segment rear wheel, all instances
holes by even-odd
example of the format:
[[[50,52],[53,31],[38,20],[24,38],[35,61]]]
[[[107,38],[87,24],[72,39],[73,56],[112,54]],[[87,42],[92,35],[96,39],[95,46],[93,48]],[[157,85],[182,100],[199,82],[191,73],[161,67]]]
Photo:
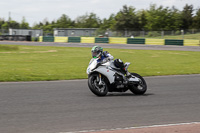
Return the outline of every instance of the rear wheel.
[[[100,81],[99,74],[93,74],[89,76],[88,81],[88,85],[90,89],[95,95],[100,96],[105,96],[108,92],[108,88],[107,81],[106,77],[105,77],[101,75],[101,84]]]
[[[138,74],[134,73],[132,73],[130,74],[138,78],[139,78],[139,83],[135,84],[129,86],[130,91],[135,94],[138,95],[142,95],[146,92],[147,88],[147,85],[143,77]]]

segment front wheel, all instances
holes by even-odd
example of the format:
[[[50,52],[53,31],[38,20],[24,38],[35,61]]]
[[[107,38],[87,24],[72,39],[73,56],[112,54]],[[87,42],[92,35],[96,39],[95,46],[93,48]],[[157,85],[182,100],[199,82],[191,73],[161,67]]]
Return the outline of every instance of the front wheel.
[[[130,85],[129,88],[131,92],[137,95],[142,95],[146,92],[147,88],[147,85],[143,77],[138,74],[134,73],[132,73],[130,74],[138,78],[139,78],[140,81],[136,84]]]
[[[105,96],[108,92],[108,86],[106,81],[107,79],[101,75],[101,84],[100,81],[100,75],[98,74],[93,74],[89,76],[88,81],[88,85],[90,89],[95,95],[100,96]]]

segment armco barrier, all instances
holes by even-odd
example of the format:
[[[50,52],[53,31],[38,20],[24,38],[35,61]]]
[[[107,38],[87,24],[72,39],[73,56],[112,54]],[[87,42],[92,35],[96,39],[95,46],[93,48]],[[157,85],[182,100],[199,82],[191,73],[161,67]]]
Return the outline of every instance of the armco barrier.
[[[145,44],[148,45],[164,45],[165,44],[165,40],[163,39],[145,39]]]
[[[200,46],[200,40],[184,40],[184,46]]]
[[[133,38],[128,38],[127,40],[127,44],[145,44],[145,39]]]
[[[165,39],[165,45],[176,45],[183,46],[183,40],[179,40],[171,39]]]
[[[109,43],[109,38],[95,38],[95,43]]]
[[[95,38],[93,37],[81,37],[81,43],[95,43]]]
[[[54,42],[54,37],[44,37],[43,35],[43,42]]]
[[[68,42],[71,43],[80,43],[81,42],[81,38],[79,37],[68,37]]]
[[[68,42],[68,37],[55,37],[54,40],[54,42]]]
[[[127,44],[127,38],[116,38],[112,37],[110,38],[109,39],[109,43],[112,44]]]

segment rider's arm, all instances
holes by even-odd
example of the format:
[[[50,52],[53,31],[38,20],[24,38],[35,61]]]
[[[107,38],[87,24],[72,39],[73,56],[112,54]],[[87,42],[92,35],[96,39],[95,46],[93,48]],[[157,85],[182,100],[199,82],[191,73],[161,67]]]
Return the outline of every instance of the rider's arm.
[[[114,58],[108,51],[104,51],[104,55],[106,56],[108,60],[113,60]]]

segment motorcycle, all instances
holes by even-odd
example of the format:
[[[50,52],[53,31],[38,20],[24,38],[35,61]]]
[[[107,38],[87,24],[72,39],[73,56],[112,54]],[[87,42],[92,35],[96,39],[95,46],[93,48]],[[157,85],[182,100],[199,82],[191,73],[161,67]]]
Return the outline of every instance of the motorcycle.
[[[136,73],[130,73],[130,75],[129,76],[125,76],[125,74],[120,68],[116,67],[113,60],[108,60],[105,62],[97,62],[98,58],[94,59],[95,58],[92,58],[87,69],[88,79],[88,86],[89,88],[95,95],[100,96],[106,96],[108,92],[125,92],[128,90],[129,90],[136,95],[142,95],[146,92],[147,88],[147,85],[143,77]],[[127,62],[124,64],[126,71],[131,63]]]

